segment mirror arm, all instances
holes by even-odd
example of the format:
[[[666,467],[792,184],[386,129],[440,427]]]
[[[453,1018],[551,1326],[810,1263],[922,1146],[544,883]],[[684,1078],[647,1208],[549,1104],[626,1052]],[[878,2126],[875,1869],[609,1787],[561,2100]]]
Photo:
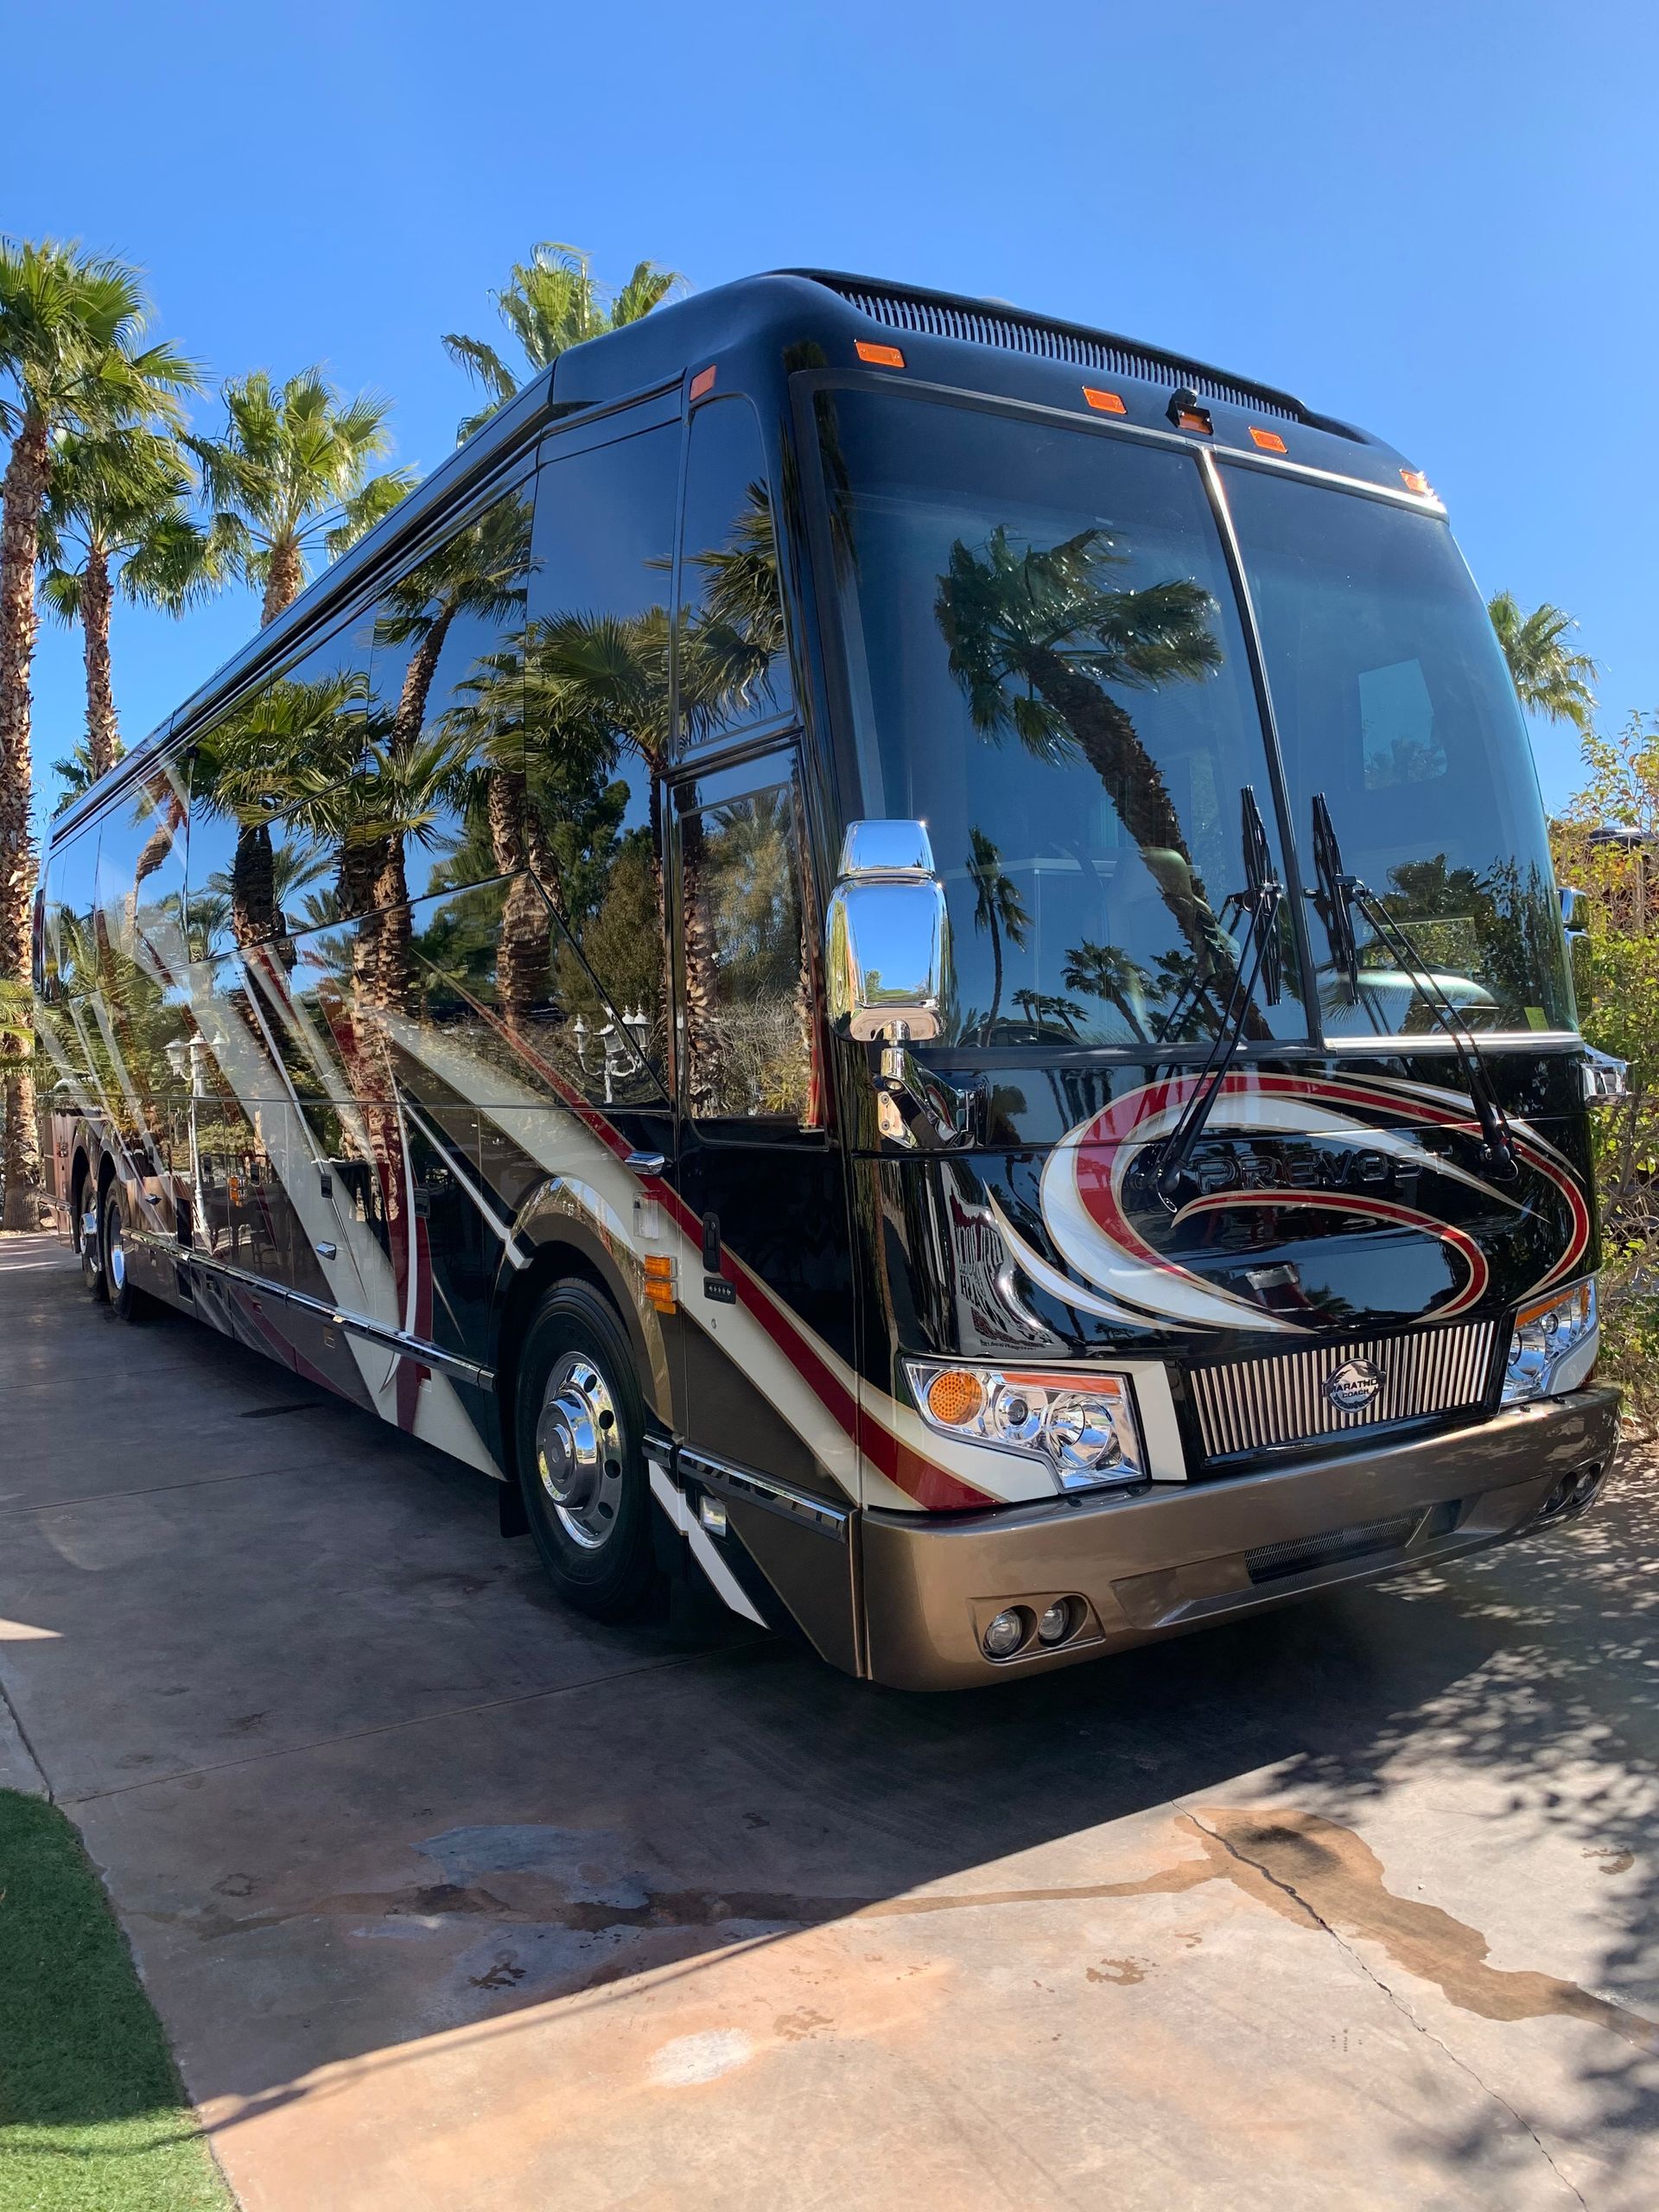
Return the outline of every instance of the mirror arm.
[[[911,1049],[909,1024],[894,1021],[873,1052],[874,1077],[883,1135],[918,1148],[933,1150],[954,1148],[973,1141],[977,1132],[986,1091],[982,1079],[976,1079],[971,1088],[959,1087],[925,1066]]]

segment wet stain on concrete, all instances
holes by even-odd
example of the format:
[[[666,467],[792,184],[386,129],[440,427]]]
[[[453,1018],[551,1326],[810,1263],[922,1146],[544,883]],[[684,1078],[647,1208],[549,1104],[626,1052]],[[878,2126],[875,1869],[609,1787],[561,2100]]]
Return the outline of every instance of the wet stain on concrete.
[[[503,1927],[531,1932],[550,1955],[531,1982],[545,1993],[549,1974],[582,1971],[581,1987],[640,1968],[639,1951],[596,1967],[582,1938],[619,1941],[635,1930],[669,1937],[708,1929],[728,1944],[853,1920],[916,1919],[934,1914],[1183,1895],[1218,1880],[1297,1927],[1378,1944],[1402,1970],[1436,1986],[1458,2007],[1496,2022],[1563,2017],[1606,2029],[1643,2051],[1659,2053],[1659,2024],[1554,1975],[1491,1967],[1484,1936],[1439,1907],[1397,1896],[1387,1887],[1381,1860],[1354,1831],[1309,1812],[1211,1807],[1175,1817],[1174,1827],[1198,1850],[1137,1878],[1091,1884],[942,1891],[880,1897],[756,1890],[656,1887],[645,1873],[610,1872],[626,1859],[623,1839],[608,1834],[523,1825],[451,1829],[420,1846],[453,1878],[393,1891],[337,1893],[290,1910],[237,1917],[217,1912],[193,1916],[197,1932],[209,1941],[306,1917],[340,1915],[383,1926],[406,1916],[429,1927],[453,1916],[489,1916]],[[515,1954],[497,1942],[467,1961],[471,1986],[491,1990],[516,1987]],[[1107,1956],[1084,1969],[1090,1982],[1129,1987],[1146,1977],[1145,1961]],[[486,1872],[511,1896],[504,1897],[477,1878]]]
[[[1582,1853],[1583,1857],[1599,1863],[1597,1870],[1605,1875],[1614,1875],[1625,1872],[1634,1864],[1635,1855],[1632,1851],[1611,1847],[1586,1847]]]
[[[1643,2051],[1659,2053],[1659,2024],[1586,1991],[1580,1985],[1535,1971],[1501,1969],[1487,1964],[1488,1942],[1478,1931],[1438,1907],[1400,1897],[1386,1887],[1381,1861],[1358,1834],[1315,1815],[1294,1811],[1256,1812],[1206,1808],[1202,1818],[1240,1862],[1271,1881],[1314,1923],[1330,1932],[1377,1942],[1403,1970],[1439,1987],[1453,2005],[1484,2018],[1505,2022],[1554,2017],[1578,2019],[1608,2030]]]

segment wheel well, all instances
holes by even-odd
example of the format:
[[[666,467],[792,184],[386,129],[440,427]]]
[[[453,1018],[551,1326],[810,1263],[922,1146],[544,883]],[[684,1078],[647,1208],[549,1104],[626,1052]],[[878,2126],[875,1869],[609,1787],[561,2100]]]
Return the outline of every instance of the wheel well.
[[[84,1147],[77,1147],[72,1166],[69,1192],[71,1223],[71,1241],[76,1252],[81,1249],[81,1216],[83,1209],[83,1194],[91,1173],[91,1161]]]
[[[581,1280],[594,1288],[617,1313],[625,1334],[636,1354],[635,1332],[601,1269],[579,1246],[556,1241],[538,1248],[530,1263],[514,1276],[502,1319],[497,1345],[496,1381],[505,1468],[510,1478],[516,1478],[516,1425],[512,1410],[518,1360],[529,1321],[543,1295],[563,1281]]]

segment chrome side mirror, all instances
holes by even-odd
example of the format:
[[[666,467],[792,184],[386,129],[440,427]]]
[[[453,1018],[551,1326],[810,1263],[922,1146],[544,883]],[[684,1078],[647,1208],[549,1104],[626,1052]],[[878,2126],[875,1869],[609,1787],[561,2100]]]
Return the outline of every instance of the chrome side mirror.
[[[1581,891],[1568,886],[1560,886],[1558,892],[1561,925],[1569,943],[1586,934],[1582,919],[1586,905],[1585,895]]]
[[[831,1023],[839,1034],[879,1047],[873,1071],[880,1133],[894,1143],[934,1149],[959,1145],[969,1140],[981,1086],[965,1091],[923,1065],[910,1047],[939,1035],[949,977],[950,941],[946,900],[925,825],[915,821],[867,820],[849,825],[826,918],[827,994]]]
[[[1586,1046],[1581,1065],[1581,1073],[1586,1102],[1591,1105],[1613,1104],[1628,1096],[1628,1063],[1592,1047]]]
[[[949,955],[949,928],[944,886],[936,871],[926,829],[920,822],[866,820],[849,826],[826,919],[826,975],[830,1017],[837,1033],[867,1043],[889,1035],[923,1042],[938,1033]]]

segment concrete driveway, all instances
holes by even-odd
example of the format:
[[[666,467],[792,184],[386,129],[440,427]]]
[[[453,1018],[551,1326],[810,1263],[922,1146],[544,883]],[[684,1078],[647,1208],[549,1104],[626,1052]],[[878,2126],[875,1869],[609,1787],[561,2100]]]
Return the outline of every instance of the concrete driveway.
[[[0,1241],[0,1679],[30,1749],[101,1866],[233,2187],[259,2212],[474,2212],[982,2207],[1631,2207],[1659,2202],[1659,1922],[1653,1890],[1659,1711],[1659,1480],[1631,1460],[1590,1524],[1426,1579],[1314,1605],[1095,1667],[965,1698],[910,1699],[843,1681],[802,1652],[691,1611],[651,1630],[604,1631],[557,1609],[524,1542],[500,1542],[492,1486],[181,1319],[127,1330],[89,1303],[56,1246]]]

